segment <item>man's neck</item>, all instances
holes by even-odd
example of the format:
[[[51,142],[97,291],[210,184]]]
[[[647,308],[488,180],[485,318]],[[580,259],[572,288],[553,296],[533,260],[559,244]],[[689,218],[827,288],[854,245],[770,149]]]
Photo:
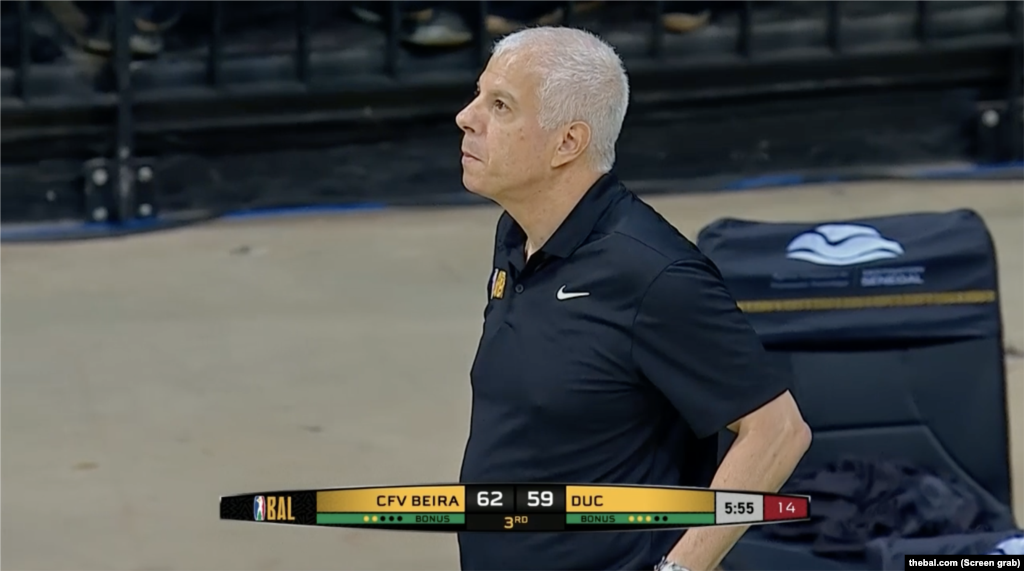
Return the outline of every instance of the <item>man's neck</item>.
[[[568,174],[558,179],[546,181],[537,188],[531,189],[521,194],[513,200],[504,201],[500,204],[519,225],[527,236],[525,256],[528,259],[541,248],[554,234],[586,193],[602,175],[591,171]]]

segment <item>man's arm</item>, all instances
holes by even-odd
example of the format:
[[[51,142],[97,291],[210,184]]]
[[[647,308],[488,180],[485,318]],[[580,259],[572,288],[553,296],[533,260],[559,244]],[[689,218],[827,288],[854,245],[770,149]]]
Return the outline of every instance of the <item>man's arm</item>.
[[[718,468],[712,487],[774,493],[784,484],[810,444],[811,434],[792,396],[790,374],[774,366],[759,339],[732,298],[716,268],[707,260],[697,256],[671,264],[652,282],[638,308],[633,331],[633,358],[642,373],[676,408],[697,438],[709,438],[729,427],[738,437]],[[666,557],[693,571],[708,571],[716,566],[745,531],[745,526],[690,529]]]
[[[811,443],[811,433],[789,391],[728,427],[737,434],[737,438],[721,463],[712,483],[713,489],[746,490],[758,492],[777,492],[790,476]],[[717,566],[750,526],[730,526],[726,527],[694,528],[688,531],[668,555],[668,559],[692,571],[709,571]]]

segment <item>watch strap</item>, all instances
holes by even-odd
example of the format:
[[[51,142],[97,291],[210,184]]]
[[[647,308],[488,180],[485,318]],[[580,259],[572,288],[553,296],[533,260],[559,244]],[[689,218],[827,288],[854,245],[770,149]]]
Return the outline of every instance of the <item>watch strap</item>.
[[[655,571],[688,571],[690,570],[674,562],[667,559],[667,557],[663,557],[659,563],[654,567]]]

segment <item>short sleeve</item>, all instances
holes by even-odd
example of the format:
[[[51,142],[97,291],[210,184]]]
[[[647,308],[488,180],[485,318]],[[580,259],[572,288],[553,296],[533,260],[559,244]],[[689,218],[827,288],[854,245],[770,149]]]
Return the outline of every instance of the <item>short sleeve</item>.
[[[633,326],[633,361],[640,371],[675,407],[698,437],[703,438],[714,434],[790,389],[790,375],[769,364],[767,352],[726,288],[718,270],[708,260],[699,258],[676,262],[666,267],[650,285],[640,304]]]

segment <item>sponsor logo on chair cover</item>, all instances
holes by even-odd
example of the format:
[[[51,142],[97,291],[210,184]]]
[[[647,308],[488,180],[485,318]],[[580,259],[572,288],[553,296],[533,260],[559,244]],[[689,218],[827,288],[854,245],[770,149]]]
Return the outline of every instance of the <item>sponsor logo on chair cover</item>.
[[[823,224],[813,230],[799,235],[792,240],[787,247],[787,258],[827,266],[847,266],[888,259],[894,259],[904,254],[904,248],[897,242],[884,237],[874,227],[852,224]]]

